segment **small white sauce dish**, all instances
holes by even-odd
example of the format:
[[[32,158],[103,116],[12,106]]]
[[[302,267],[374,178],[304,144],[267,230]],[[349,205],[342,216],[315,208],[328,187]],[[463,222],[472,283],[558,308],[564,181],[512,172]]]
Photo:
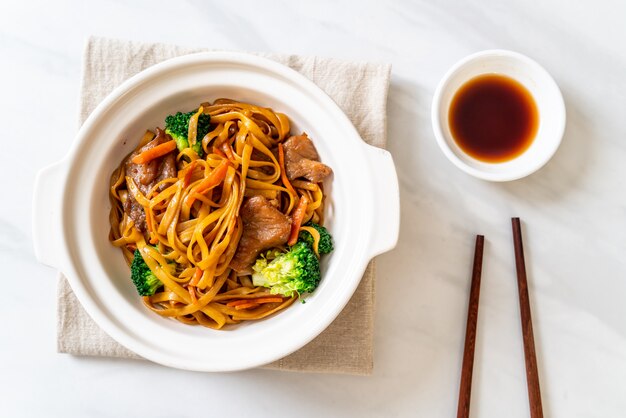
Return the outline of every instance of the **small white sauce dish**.
[[[560,145],[566,124],[566,112],[562,95],[555,81],[546,70],[533,60],[521,54],[505,50],[487,50],[470,55],[455,64],[445,75],[440,82],[435,92],[432,104],[432,124],[436,139],[442,151],[451,162],[465,172],[478,178],[491,181],[509,181],[519,179],[535,172],[548,162]],[[449,124],[449,112],[451,103],[458,89],[471,79],[484,74],[496,74],[509,77],[521,83],[531,94],[536,104],[539,118],[537,133],[532,143],[526,151],[509,161],[497,163],[492,163],[480,161],[465,153],[457,144],[453,138]]]

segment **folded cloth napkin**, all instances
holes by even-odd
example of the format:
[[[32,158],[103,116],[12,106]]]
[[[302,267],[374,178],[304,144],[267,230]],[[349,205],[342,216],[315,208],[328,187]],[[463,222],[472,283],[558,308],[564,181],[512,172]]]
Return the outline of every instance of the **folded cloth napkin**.
[[[332,59],[291,55],[260,54],[294,69],[313,81],[332,98],[348,116],[362,137],[367,143],[384,148],[386,141],[386,105],[390,74],[390,64],[381,64],[349,62]],[[372,373],[373,362],[374,261],[367,268],[359,286],[349,303],[331,325],[315,339],[296,352],[264,367],[283,370],[368,375]],[[89,38],[86,44],[84,55],[79,119],[81,125],[98,103],[117,86],[133,75],[157,63],[174,57],[206,50],[159,44],[149,44],[101,38]],[[99,328],[83,309],[73,293],[65,277],[60,275],[58,282],[58,351],[75,355],[141,358],[119,344]]]

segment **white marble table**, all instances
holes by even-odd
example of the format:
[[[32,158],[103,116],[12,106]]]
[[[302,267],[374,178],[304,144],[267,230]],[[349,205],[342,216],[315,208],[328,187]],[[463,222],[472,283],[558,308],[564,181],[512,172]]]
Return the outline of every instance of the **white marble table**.
[[[525,2],[394,2],[268,2],[242,1],[229,3],[144,1],[60,2],[4,0],[0,5],[0,112],[2,123],[0,162],[4,203],[0,207],[0,261],[4,294],[0,306],[0,416],[32,416],[218,416],[387,416],[448,417],[455,415],[474,233],[484,233],[487,239],[476,356],[472,417],[527,417],[528,408],[509,217],[523,217],[538,358],[546,417],[618,417],[626,415],[626,172],[626,5],[619,1],[571,2],[567,1]],[[402,230],[398,249],[379,258],[374,374],[371,378],[289,373],[256,370],[230,374],[200,374],[169,369],[146,362],[72,357],[55,353],[55,272],[35,262],[31,239],[31,193],[37,169],[64,156],[75,132],[82,44],[88,34],[240,50],[323,55],[348,59],[392,62],[393,77],[389,100],[389,148],[396,158],[402,197]],[[551,72],[564,93],[569,120],[563,144],[551,163],[527,179],[505,184],[486,183],[465,175],[450,164],[436,146],[430,125],[430,101],[437,81],[451,64],[470,52],[496,47],[516,50],[534,57]]]

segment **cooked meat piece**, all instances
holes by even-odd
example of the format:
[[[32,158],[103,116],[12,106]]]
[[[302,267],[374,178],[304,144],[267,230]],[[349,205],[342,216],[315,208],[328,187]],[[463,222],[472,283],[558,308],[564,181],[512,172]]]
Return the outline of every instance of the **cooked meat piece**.
[[[321,182],[332,173],[332,169],[319,161],[319,156],[312,142],[304,132],[302,135],[292,136],[284,143],[286,172],[289,179],[293,180],[300,177],[303,177],[312,182],[317,183]]]
[[[248,270],[262,251],[285,244],[288,240],[291,228],[291,222],[290,218],[271,205],[267,199],[261,196],[254,196],[245,201],[240,209],[240,215],[243,222],[243,232],[236,252],[230,264],[233,269],[239,272]]]
[[[156,129],[157,133],[154,139],[153,139],[142,147],[131,154],[126,161],[126,174],[132,178],[143,193],[147,193],[154,184],[166,178],[175,177],[177,172],[174,152],[169,153],[163,157],[155,159],[146,164],[135,164],[131,161],[133,157],[141,153],[157,146],[172,139],[172,138],[159,128]]]
[[[155,138],[142,147],[131,154],[127,159],[125,163],[125,171],[127,176],[131,177],[142,193],[145,195],[159,182],[165,179],[177,176],[177,172],[175,152],[173,151],[162,157],[153,160],[146,164],[136,164],[131,161],[134,156],[167,141],[171,140],[171,137],[162,130],[157,127],[157,134]],[[129,192],[129,196],[125,202],[124,207],[125,211],[134,222],[137,228],[141,233],[146,229],[145,214],[141,206]]]
[[[146,228],[146,216],[142,206],[137,202],[130,192],[123,206],[124,210],[133,221],[138,231],[143,232]]]

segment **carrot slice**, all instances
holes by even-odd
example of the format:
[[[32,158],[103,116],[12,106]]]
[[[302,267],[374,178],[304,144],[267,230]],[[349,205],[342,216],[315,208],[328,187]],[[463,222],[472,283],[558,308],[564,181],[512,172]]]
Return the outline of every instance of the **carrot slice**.
[[[156,158],[163,156],[176,149],[176,143],[173,139],[145,151],[133,157],[131,161],[135,164],[145,164],[151,161]]]
[[[159,242],[158,238],[154,232],[152,228],[152,219],[151,212],[152,211],[149,210],[145,211],[146,221],[146,226],[148,231],[149,239],[150,244],[154,245],[158,243]]]
[[[149,233],[152,233],[152,227],[151,216],[151,212],[149,211],[144,210],[145,215],[146,219],[146,226],[147,228]]]
[[[238,310],[249,309],[258,307],[260,305],[256,303],[246,303],[248,304],[243,304],[235,306],[235,309]]]
[[[291,184],[286,174],[285,161],[284,152],[284,148],[281,142],[278,146],[278,150],[279,162],[281,173],[281,179],[284,185],[291,194],[296,198],[297,194],[295,190]]]
[[[283,298],[279,297],[265,297],[267,298],[262,298],[254,299],[254,303],[255,302],[259,304],[270,303],[279,302],[279,303],[283,302]]]
[[[288,241],[288,245],[293,246],[297,241],[300,227],[304,218],[309,201],[308,195],[303,195],[300,200],[292,216],[292,220],[291,231],[290,236]]]
[[[195,288],[195,286],[188,285],[188,291],[190,295],[192,302],[192,304],[196,304],[197,302],[197,298]]]
[[[188,186],[191,180],[192,175],[196,165],[197,160],[193,160],[189,165],[185,174],[183,186],[185,188]]]
[[[194,195],[196,193],[202,194],[211,188],[216,186],[221,183],[226,176],[229,165],[230,165],[228,160],[222,160],[222,162],[210,173],[208,177],[201,181],[192,194],[191,194],[186,198],[186,202],[187,206],[191,207],[196,199]]]
[[[189,283],[190,286],[197,286],[202,276],[203,272],[199,267],[196,267],[196,270],[192,279]]]
[[[203,193],[213,187],[217,185],[225,178],[229,164],[228,160],[223,160],[209,175],[208,177],[203,180],[198,186],[195,191],[197,193]]]

